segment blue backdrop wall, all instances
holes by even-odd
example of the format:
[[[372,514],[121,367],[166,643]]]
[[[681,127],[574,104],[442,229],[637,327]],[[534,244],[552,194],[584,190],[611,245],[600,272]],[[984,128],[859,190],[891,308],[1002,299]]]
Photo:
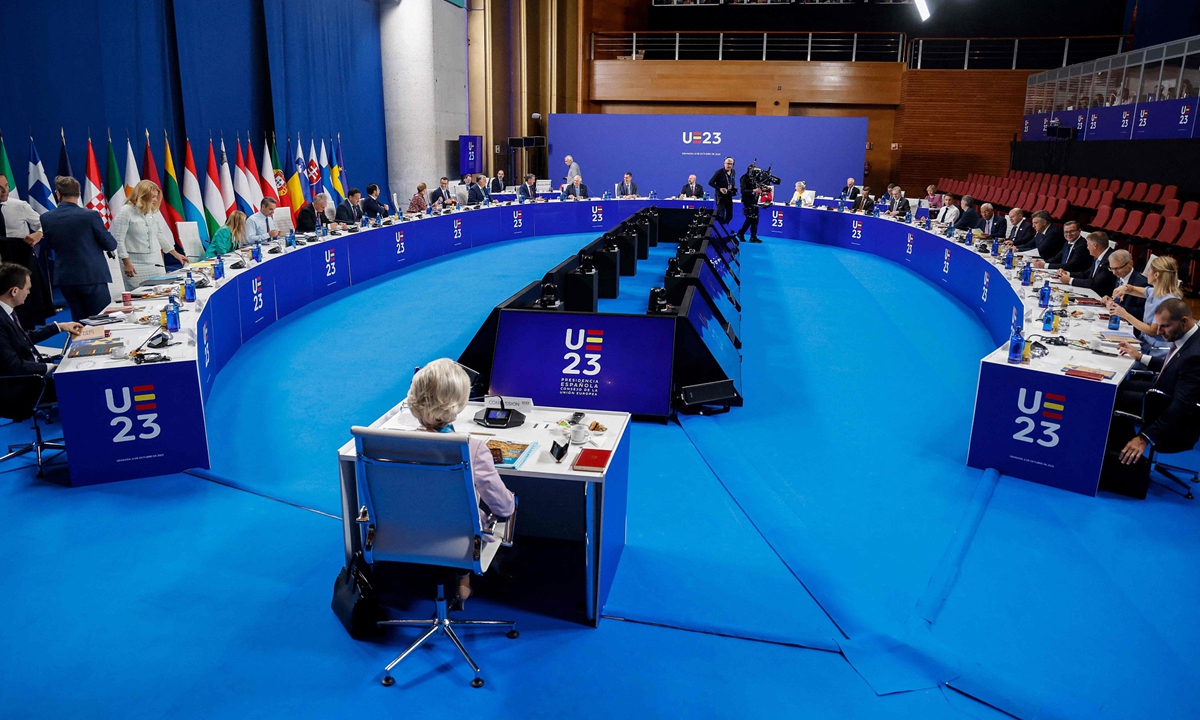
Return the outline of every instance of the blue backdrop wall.
[[[4,2],[0,18],[0,46],[5,47],[5,70],[0,76],[0,125],[22,198],[26,189],[29,136],[32,132],[49,175],[55,175],[62,127],[75,176],[84,174],[87,133],[90,129],[103,172],[106,132],[111,129],[122,173],[125,167],[124,138],[129,133],[140,164],[146,129],[161,173],[166,129],[181,174],[184,134],[191,138],[198,167],[204,165],[209,133],[217,140],[223,132],[232,163],[234,135],[253,136],[257,158],[261,158],[263,133],[275,131],[281,156],[286,150],[286,136],[302,132],[306,158],[310,137],[340,132],[348,179],[359,186],[374,181],[387,188],[377,0],[291,0],[285,4],[279,0],[56,0],[52,2]]]
[[[677,194],[689,174],[696,174],[699,182],[705,185],[727,156],[734,156],[739,176],[755,157],[760,167],[772,166],[790,200],[793,183],[804,179],[809,189],[825,195],[841,190],[847,177],[860,178],[864,164],[867,127],[867,118],[722,116],[718,115],[575,115],[551,114],[549,120],[550,179],[555,187],[562,183],[566,168],[562,158],[569,153],[579,164],[583,181],[594,195],[613,190],[626,171],[632,172],[642,194],[655,189],[661,197]]]

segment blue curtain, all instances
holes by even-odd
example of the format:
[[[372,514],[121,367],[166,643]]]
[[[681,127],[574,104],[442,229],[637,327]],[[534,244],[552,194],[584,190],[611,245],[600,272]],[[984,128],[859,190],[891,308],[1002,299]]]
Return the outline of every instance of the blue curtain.
[[[251,134],[260,160],[263,132],[276,132],[280,154],[285,152],[286,138],[301,133],[307,158],[310,139],[340,133],[349,180],[360,187],[375,181],[387,193],[378,6],[373,0],[163,0],[0,0],[0,47],[4,47],[5,69],[0,75],[0,126],[22,197],[27,183],[28,135],[32,131],[47,172],[54,175],[63,127],[74,173],[81,178],[85,168],[86,137],[90,129],[103,173],[106,132],[111,129],[122,173],[125,169],[124,140],[128,132],[140,163],[147,127],[160,173],[163,161],[163,131],[167,129],[178,170],[182,163],[184,132],[191,136],[198,166],[204,165],[208,135],[224,135],[231,153],[235,135]]]
[[[155,153],[161,164],[164,128],[173,138],[182,130],[177,81],[172,76],[173,41],[167,13],[168,0],[56,0],[52,2],[5,2],[0,17],[0,29],[6,67],[0,78],[0,124],[21,195],[25,197],[29,133],[34,136],[47,172],[53,176],[59,152],[61,127],[64,132],[74,174],[82,179],[85,169],[86,138],[90,130],[103,173],[107,129],[111,129],[123,172],[125,135],[128,131],[140,160],[145,128],[149,128]]]
[[[385,197],[390,197],[387,177],[378,4],[373,0],[264,0],[274,116],[280,154],[286,151],[285,131],[294,143],[299,132],[306,159],[312,136],[317,136],[318,153],[321,136],[340,132],[347,176],[351,184],[363,191],[368,183],[378,183]]]

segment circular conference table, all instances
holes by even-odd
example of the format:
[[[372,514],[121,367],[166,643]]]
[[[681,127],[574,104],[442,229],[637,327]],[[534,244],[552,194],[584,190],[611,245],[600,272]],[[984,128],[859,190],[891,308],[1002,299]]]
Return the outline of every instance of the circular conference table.
[[[416,264],[470,248],[535,236],[606,231],[644,207],[712,207],[712,200],[625,199],[496,205],[400,222],[323,239],[277,254],[263,253],[263,261],[229,273],[219,286],[197,290],[198,302],[186,304],[181,319],[182,344],[166,348],[169,362],[146,364],[103,356],[66,358],[55,374],[72,485],[87,485],[210,467],[204,405],[217,375],[240,347],[279,319],[337,291]],[[827,210],[776,205],[761,212],[760,235],[767,238],[795,239],[875,254],[905,266],[971,308],[1001,348],[982,360],[968,464],[1092,495],[1096,493],[1105,437],[1117,385],[1130,365],[1126,359],[1083,357],[1091,366],[1111,370],[1113,376],[1101,382],[1063,375],[1058,366],[1076,360],[1073,349],[1052,347],[1048,356],[1028,365],[1006,364],[1007,343],[1014,318],[1028,318],[1036,309],[1036,295],[1022,298],[1019,285],[993,259],[964,244],[917,227],[887,219]],[[137,346],[157,328],[128,322],[107,326],[131,348]],[[136,302],[133,316],[156,315],[164,298]],[[1057,422],[1048,422],[1046,402],[1056,407]],[[953,342],[953,338],[930,338],[935,342]]]

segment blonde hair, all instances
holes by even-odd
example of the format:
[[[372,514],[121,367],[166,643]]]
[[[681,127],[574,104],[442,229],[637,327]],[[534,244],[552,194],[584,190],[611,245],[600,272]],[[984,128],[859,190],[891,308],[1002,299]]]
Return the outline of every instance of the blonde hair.
[[[423,182],[419,182],[416,189],[418,193],[423,193],[427,189],[427,185]]]
[[[148,214],[158,211],[161,201],[161,193],[157,185],[149,180],[141,180],[134,186],[127,201],[133,205],[143,214]]]
[[[1153,285],[1156,298],[1162,298],[1171,295],[1182,297],[1178,276],[1178,264],[1175,258],[1164,256],[1156,256],[1151,265],[1151,269],[1159,274]]]
[[[246,219],[246,215],[241,210],[235,210],[229,217],[226,224],[233,238],[239,245],[245,241],[247,236],[245,227]]]
[[[430,362],[415,374],[407,396],[407,403],[414,417],[428,430],[440,430],[450,424],[466,406],[470,393],[470,381],[465,371],[454,361],[447,358],[442,358]]]

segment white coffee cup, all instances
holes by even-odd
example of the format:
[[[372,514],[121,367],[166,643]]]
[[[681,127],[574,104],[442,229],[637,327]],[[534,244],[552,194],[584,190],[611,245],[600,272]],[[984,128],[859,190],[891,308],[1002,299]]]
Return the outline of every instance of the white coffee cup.
[[[590,434],[587,428],[580,424],[578,424],[571,427],[570,436],[572,443],[579,444],[586,442]]]

